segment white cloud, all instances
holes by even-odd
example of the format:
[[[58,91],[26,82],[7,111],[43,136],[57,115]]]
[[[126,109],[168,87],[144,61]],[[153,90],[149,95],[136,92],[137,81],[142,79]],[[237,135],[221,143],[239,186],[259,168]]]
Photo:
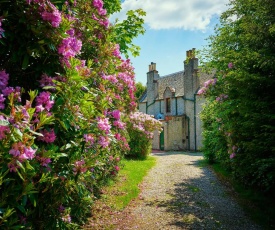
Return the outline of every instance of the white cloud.
[[[220,14],[227,9],[226,5],[230,0],[125,0],[122,4],[122,11],[112,17],[111,20],[115,18],[122,20],[126,18],[125,14],[129,10],[139,9],[140,8],[144,10],[147,14],[145,18],[145,23],[152,29],[158,30],[159,29],[169,29],[182,28],[186,30],[205,30],[209,24],[212,17]]]

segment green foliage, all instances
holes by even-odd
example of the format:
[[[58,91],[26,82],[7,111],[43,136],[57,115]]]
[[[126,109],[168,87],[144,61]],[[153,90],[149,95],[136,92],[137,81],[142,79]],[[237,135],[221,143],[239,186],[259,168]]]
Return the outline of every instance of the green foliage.
[[[151,152],[152,144],[151,142],[153,138],[154,132],[155,131],[161,132],[162,128],[162,123],[159,121],[153,118],[151,115],[145,114],[141,112],[137,112],[130,114],[130,119],[127,123],[127,128],[129,135],[130,140],[129,143],[130,150],[127,154],[127,157],[128,156],[141,159],[145,159]]]
[[[119,168],[119,160],[128,150],[126,125],[125,121],[130,112],[134,111],[136,106],[134,74],[130,61],[121,58],[118,46],[114,41],[114,27],[108,24],[108,19],[100,2],[83,0],[73,1],[32,1],[19,0],[15,1],[0,1],[0,141],[0,229],[78,229],[86,222],[95,198],[106,181],[115,176]],[[120,1],[107,1],[108,14],[120,9]]]
[[[130,51],[131,53],[134,57],[139,55],[139,53],[140,47],[137,46],[132,44],[134,38],[138,36],[139,34],[143,34],[145,33],[145,29],[143,28],[144,20],[145,19],[141,18],[147,14],[141,9],[136,9],[138,10],[131,10],[127,12],[127,18],[121,22],[116,22],[114,26],[114,36],[113,38],[115,42],[116,43],[120,45],[121,54],[122,53],[127,57],[129,57],[128,52]]]
[[[146,90],[146,86],[144,86],[141,82],[137,82],[136,85],[136,89],[135,96],[137,99],[141,99],[140,98],[142,95]]]
[[[204,141],[206,158],[212,161],[218,161],[232,170],[233,175],[244,184],[257,187],[267,192],[274,191],[275,185],[275,169],[274,165],[275,153],[275,112],[274,108],[275,66],[274,27],[275,20],[273,8],[275,3],[271,0],[260,1],[252,0],[247,1],[241,0],[230,1],[230,9],[223,13],[220,20],[221,24],[217,26],[215,34],[209,38],[211,46],[203,52],[206,58],[204,65],[210,69],[216,69],[216,75],[217,83],[204,92],[208,103],[201,115],[204,122]]]

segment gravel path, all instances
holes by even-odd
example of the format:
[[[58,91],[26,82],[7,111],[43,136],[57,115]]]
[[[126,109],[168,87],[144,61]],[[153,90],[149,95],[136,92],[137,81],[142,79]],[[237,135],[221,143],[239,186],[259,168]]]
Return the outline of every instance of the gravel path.
[[[227,188],[223,186],[212,172],[206,167],[200,167],[199,162],[202,158],[202,154],[177,152],[153,153],[157,159],[157,165],[149,172],[141,186],[141,192],[140,197],[129,205],[124,211],[118,222],[112,229],[118,229],[122,230],[133,229],[149,230],[196,229],[212,229],[245,230],[252,230],[261,228],[251,222],[233,198],[228,195]]]

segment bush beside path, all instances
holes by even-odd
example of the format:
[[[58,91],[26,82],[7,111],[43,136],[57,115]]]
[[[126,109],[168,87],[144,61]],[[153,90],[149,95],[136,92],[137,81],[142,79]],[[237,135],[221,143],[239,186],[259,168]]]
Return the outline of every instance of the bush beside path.
[[[157,158],[157,164],[148,174],[140,186],[141,192],[138,198],[131,202],[129,206],[121,212],[112,213],[111,217],[108,218],[109,222],[109,227],[101,226],[102,229],[121,229],[125,230],[130,229],[188,229],[244,229],[255,230],[261,228],[252,222],[233,198],[229,194],[229,189],[223,186],[221,183],[209,168],[200,166],[200,162],[203,158],[201,153],[167,152],[157,152],[152,154]],[[87,229],[94,229],[91,224]],[[95,228],[100,230],[100,225]]]

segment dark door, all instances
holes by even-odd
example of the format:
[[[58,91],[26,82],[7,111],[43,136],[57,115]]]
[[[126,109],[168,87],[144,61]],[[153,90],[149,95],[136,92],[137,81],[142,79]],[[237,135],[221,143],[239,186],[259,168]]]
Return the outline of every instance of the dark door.
[[[163,130],[160,134],[160,143],[159,141],[160,145],[160,150],[164,150],[164,132]]]

